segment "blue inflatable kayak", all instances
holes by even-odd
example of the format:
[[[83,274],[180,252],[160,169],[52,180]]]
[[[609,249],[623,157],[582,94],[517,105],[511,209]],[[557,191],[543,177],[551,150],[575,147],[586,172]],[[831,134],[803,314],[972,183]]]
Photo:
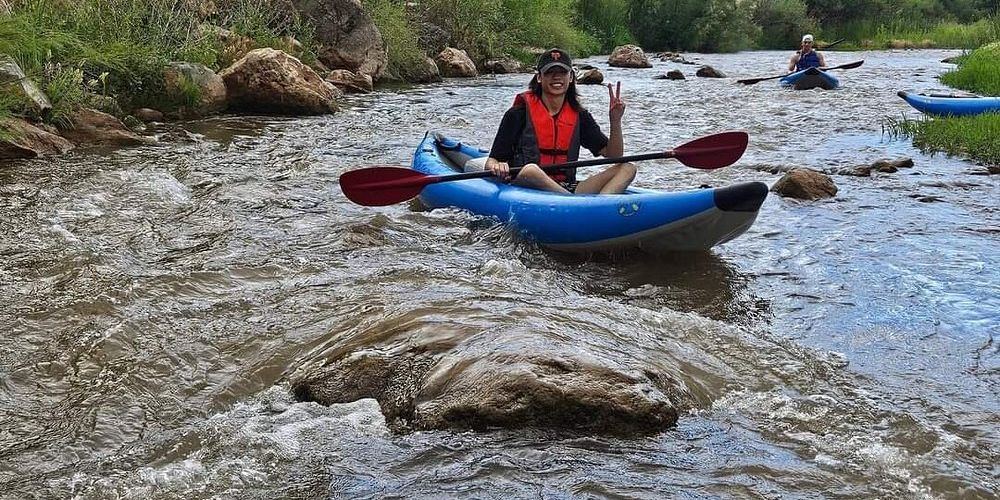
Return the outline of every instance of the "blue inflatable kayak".
[[[1000,112],[1000,97],[985,97],[968,94],[930,94],[930,95],[911,93],[899,90],[898,95],[913,107],[926,114],[941,116],[969,116],[992,112]]]
[[[741,235],[752,225],[768,192],[768,186],[761,182],[748,182],[721,188],[709,188],[675,192],[663,192],[633,188],[621,195],[576,195],[555,193],[509,185],[490,178],[478,178],[428,185],[421,191],[420,200],[427,208],[456,207],[481,215],[494,217],[515,228],[522,235],[553,249],[575,252],[617,253],[637,249],[654,255],[677,251],[705,250]],[[445,175],[460,172],[469,160],[485,157],[486,152],[430,132],[416,150],[412,168],[424,174]]]
[[[827,90],[831,90],[839,87],[839,80],[835,77],[827,72],[816,68],[809,68],[791,74],[784,77],[779,80],[780,84],[787,87],[792,87],[797,90],[806,90],[816,88],[821,88]]]

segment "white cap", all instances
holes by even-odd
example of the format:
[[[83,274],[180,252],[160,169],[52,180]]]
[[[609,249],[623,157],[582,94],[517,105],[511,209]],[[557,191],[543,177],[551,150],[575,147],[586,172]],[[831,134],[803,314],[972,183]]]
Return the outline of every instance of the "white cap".
[[[813,35],[811,34],[805,34],[802,38],[802,42],[813,42],[814,40]]]

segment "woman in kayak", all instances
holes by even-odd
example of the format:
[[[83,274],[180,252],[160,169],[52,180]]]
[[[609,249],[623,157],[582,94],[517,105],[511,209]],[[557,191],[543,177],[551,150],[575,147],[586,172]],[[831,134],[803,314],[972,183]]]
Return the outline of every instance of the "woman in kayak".
[[[813,67],[825,68],[826,64],[824,56],[814,49],[814,39],[812,34],[807,34],[802,37],[800,50],[791,57],[788,68],[788,72],[799,71]]]
[[[580,147],[587,148],[594,156],[617,157],[623,156],[623,141],[621,121],[626,107],[621,98],[620,81],[616,89],[608,85],[610,100],[609,112],[611,125],[610,138],[602,132],[590,112],[580,105],[570,55],[561,49],[553,48],[540,55],[536,67],[537,73],[529,84],[529,90],[517,96],[513,105],[504,115],[494,140],[485,168],[498,177],[515,185],[563,193],[623,193],[635,177],[636,167],[630,163],[616,164],[582,181],[577,182],[575,169],[546,174],[539,166],[578,160]],[[511,181],[510,168],[523,167]]]

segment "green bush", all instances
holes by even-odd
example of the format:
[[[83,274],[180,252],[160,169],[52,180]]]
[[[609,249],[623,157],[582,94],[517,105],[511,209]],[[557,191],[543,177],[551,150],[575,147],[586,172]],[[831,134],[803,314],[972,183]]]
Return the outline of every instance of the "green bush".
[[[628,0],[593,0],[578,2],[576,7],[577,17],[577,22],[583,30],[590,34],[595,38],[600,50],[609,52],[616,46],[635,43],[635,39],[628,27],[628,20],[629,4]]]
[[[600,49],[600,42],[592,35],[576,27],[577,0],[502,0],[504,17],[508,19],[518,19],[519,23],[511,23],[505,27],[505,32],[509,34],[511,39],[516,41],[521,45],[528,45],[546,48],[553,47],[563,48],[575,56],[585,56],[593,53]]]
[[[762,29],[757,46],[768,49],[783,49],[792,50],[798,47],[803,34],[816,32],[816,21],[806,14],[806,4],[801,0],[761,0],[753,14],[754,22]]]
[[[704,10],[699,18],[694,21],[696,28],[694,32],[695,36],[690,45],[692,49],[702,52],[733,52],[751,46],[760,33],[760,28],[752,22],[751,17],[753,7],[752,3],[735,0],[706,0],[704,4]]]

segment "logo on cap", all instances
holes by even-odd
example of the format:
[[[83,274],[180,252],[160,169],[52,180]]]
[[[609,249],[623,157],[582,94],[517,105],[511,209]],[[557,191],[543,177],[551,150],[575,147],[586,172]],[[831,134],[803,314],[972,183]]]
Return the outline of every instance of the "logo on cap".
[[[561,53],[556,51],[552,51],[550,54],[553,59],[558,60],[561,58]]]

